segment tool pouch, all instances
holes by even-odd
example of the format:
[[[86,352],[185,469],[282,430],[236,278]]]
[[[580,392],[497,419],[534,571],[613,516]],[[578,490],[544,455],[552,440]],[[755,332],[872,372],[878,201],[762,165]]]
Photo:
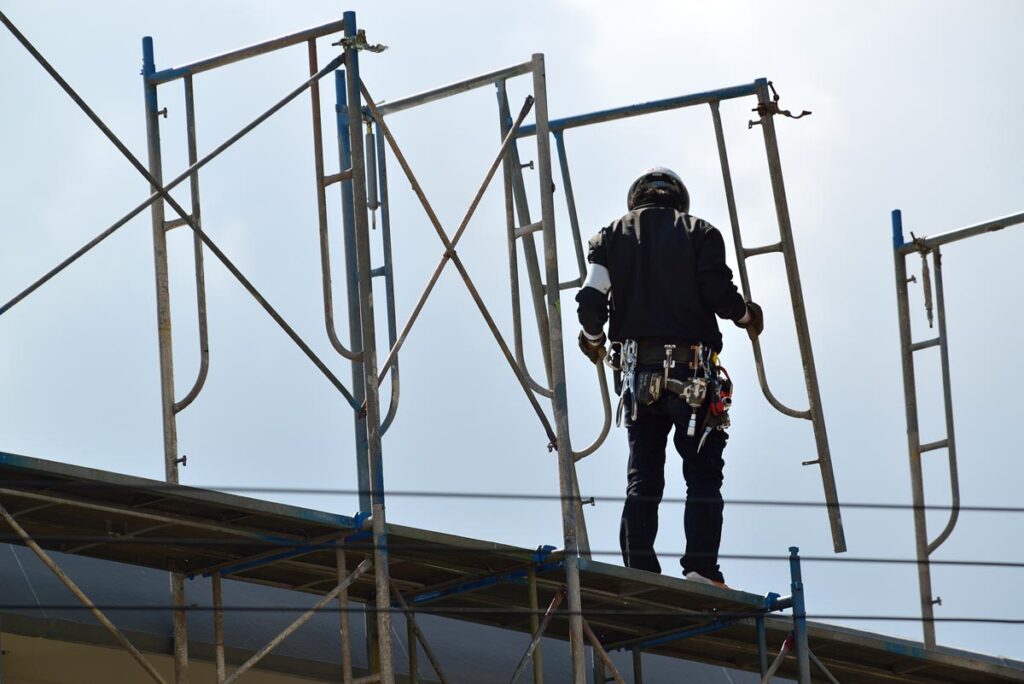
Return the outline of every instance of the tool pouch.
[[[637,373],[636,388],[636,400],[643,405],[651,405],[659,399],[662,391],[663,375],[663,371],[643,371]]]

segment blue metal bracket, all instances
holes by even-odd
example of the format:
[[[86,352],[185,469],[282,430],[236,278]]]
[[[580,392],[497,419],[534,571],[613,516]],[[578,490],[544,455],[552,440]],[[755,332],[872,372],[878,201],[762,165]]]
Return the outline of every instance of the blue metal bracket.
[[[535,563],[542,564],[549,555],[556,550],[556,546],[546,545],[541,545],[534,551],[532,557]]]
[[[768,592],[764,598],[764,608],[769,611],[781,610],[788,606],[779,606],[778,601],[782,598],[780,594],[773,592]]]
[[[354,525],[357,530],[361,530],[364,523],[370,518],[372,514],[368,511],[358,511],[353,517]]]

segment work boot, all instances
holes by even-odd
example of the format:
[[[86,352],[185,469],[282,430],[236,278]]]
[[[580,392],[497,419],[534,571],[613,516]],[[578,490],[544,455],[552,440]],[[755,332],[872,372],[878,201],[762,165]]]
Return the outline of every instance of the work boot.
[[[685,572],[684,579],[697,583],[725,589],[730,589],[730,587],[723,582],[725,581],[717,581],[708,578],[695,571]]]

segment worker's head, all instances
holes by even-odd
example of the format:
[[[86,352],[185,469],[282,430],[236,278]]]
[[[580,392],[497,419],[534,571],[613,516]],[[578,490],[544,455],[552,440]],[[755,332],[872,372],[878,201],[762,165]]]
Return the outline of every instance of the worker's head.
[[[683,212],[689,212],[689,195],[685,185],[680,177],[670,169],[662,167],[655,167],[646,171],[633,182],[628,192],[627,199],[627,206],[630,211],[641,206],[648,205],[661,206],[673,208]]]

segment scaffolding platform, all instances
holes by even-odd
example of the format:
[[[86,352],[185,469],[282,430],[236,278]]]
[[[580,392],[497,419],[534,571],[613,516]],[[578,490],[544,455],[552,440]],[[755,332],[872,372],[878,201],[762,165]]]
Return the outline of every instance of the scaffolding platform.
[[[372,538],[361,519],[337,514],[0,452],[0,502],[41,547],[194,576],[215,573],[234,579],[324,595],[337,585],[336,548],[343,547],[352,564],[373,556]],[[760,668],[756,619],[763,617],[770,650],[776,650],[793,626],[787,617],[765,613],[765,597],[737,590],[726,590],[585,559],[580,566],[584,616],[608,650],[637,648],[649,653],[752,671]],[[530,633],[528,578],[534,576],[541,607],[561,592],[565,576],[560,552],[547,547],[533,550],[388,523],[389,565],[394,584],[411,609]],[[1024,682],[1024,663],[940,646],[926,650],[921,643],[812,621],[807,627],[811,649],[839,681],[964,682]],[[372,605],[375,581],[367,574],[350,586],[350,598]],[[570,628],[565,614],[556,612],[545,634],[566,640]],[[779,675],[795,677],[794,659],[787,659]]]

